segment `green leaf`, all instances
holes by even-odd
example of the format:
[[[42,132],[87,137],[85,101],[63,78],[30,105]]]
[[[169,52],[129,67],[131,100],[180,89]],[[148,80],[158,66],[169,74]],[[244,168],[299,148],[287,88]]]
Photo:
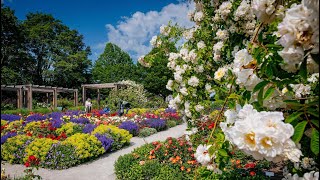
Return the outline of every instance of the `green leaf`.
[[[266,70],[266,74],[270,79],[273,75],[273,68],[271,64],[269,63],[267,66]]]
[[[299,75],[305,80],[307,79],[307,58],[306,56],[300,67]]]
[[[286,123],[290,123],[294,120],[301,116],[303,113],[304,112],[295,112],[293,113],[286,118],[285,121]]]
[[[216,149],[213,147],[215,146],[210,146],[210,149],[209,147],[208,151],[211,156],[216,152]]]
[[[304,106],[304,104],[301,104],[299,101],[295,100],[284,100],[285,103],[287,103],[287,105],[296,106]]]
[[[312,130],[311,137],[310,147],[312,152],[317,155],[319,154],[319,131],[313,128]]]
[[[317,109],[311,108],[307,108],[307,113],[319,118],[319,111],[315,110]]]
[[[226,157],[228,156],[228,152],[227,154],[226,150],[222,149],[219,149],[218,152],[219,155]]]
[[[259,83],[254,87],[252,94],[253,93],[257,91],[266,86],[269,82],[270,81],[263,81]]]
[[[265,93],[263,100],[264,99],[268,99],[273,93],[275,89],[274,87],[270,87]]]
[[[249,101],[251,97],[251,92],[249,91],[245,91],[243,94],[243,96],[244,100]]]
[[[313,124],[319,128],[319,120],[311,120],[312,124]]]
[[[300,141],[303,135],[307,122],[308,121],[303,121],[299,123],[295,126],[294,130],[295,128],[294,133],[293,137],[292,135],[292,140],[297,143]]]
[[[258,94],[258,104],[262,106],[263,104],[263,88],[261,89],[260,90]]]
[[[231,94],[230,94],[228,98],[233,99],[238,99],[239,97],[240,96],[234,93],[233,93]]]

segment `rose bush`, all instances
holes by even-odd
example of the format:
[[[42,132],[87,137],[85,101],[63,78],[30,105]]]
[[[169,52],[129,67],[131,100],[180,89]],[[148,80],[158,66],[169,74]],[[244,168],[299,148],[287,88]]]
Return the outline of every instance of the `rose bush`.
[[[290,160],[288,165],[300,162],[303,155],[312,157],[319,163],[319,31],[319,0],[286,1],[274,0],[232,0],[228,1],[212,0],[195,0],[195,10],[187,15],[195,23],[194,27],[187,29],[170,24],[163,27],[167,31],[162,31],[150,41],[152,45],[166,53],[169,61],[167,65],[174,73],[174,79],[168,81],[167,88],[173,92],[173,100],[168,104],[180,112],[188,122],[188,128],[198,127],[200,118],[208,114],[207,109],[212,108],[212,97],[217,101],[223,101],[219,113],[215,116],[209,137],[197,147],[199,154],[197,160],[217,174],[226,166],[224,162],[228,161],[230,151],[235,147],[258,160],[264,159],[275,162]],[[318,171],[307,174],[308,170],[296,166],[289,169],[290,173],[298,173],[294,176],[318,176]],[[140,64],[151,68],[155,58],[151,55],[145,55],[138,59]],[[179,47],[178,52],[171,52],[166,48],[182,39],[186,42]]]

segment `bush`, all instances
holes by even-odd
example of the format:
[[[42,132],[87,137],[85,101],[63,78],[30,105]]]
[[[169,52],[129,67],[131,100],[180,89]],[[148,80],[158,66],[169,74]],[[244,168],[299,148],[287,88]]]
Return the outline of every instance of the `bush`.
[[[27,162],[28,157],[32,155],[40,159],[40,163],[44,163],[45,161],[45,159],[52,145],[53,144],[58,142],[57,140],[53,140],[49,138],[37,138],[27,146],[25,150],[26,154],[23,159],[25,163],[26,160]]]
[[[167,127],[170,128],[175,126],[178,124],[176,122],[172,120],[168,120],[167,123]]]
[[[96,157],[104,153],[105,151],[105,149],[103,148],[101,143],[94,135],[84,134],[77,133],[69,137],[64,141],[63,140],[62,145],[68,145],[68,144],[73,146],[76,147],[76,152],[77,156],[81,161],[85,161],[93,157]]]
[[[144,127],[146,128],[141,129],[138,136],[141,137],[146,137],[151,135],[157,133],[157,130],[154,128]]]
[[[65,132],[67,136],[70,136],[77,133],[81,133],[83,129],[83,127],[77,124],[71,122],[64,124],[63,124],[60,129],[59,127],[56,131],[59,135],[60,134],[63,132]]]
[[[139,127],[136,123],[129,121],[125,121],[127,122],[123,122],[118,126],[120,129],[124,129],[130,132],[130,134],[132,134],[134,136],[138,135],[139,131]]]
[[[159,169],[159,173],[152,179],[155,180],[164,180],[162,179],[170,180],[183,179],[185,180],[190,179],[190,180],[194,179],[194,174],[192,173],[188,174],[182,173],[183,172],[179,169],[176,169],[169,166],[170,165],[163,164],[161,168]]]
[[[18,135],[8,139],[7,140],[2,146],[1,144],[1,159],[4,160],[8,161],[10,163],[24,163],[23,158],[25,155],[25,148],[32,142],[32,138],[28,136],[24,135]]]
[[[131,154],[126,154],[124,155],[119,157],[115,163],[114,165],[115,173],[117,177],[117,179],[129,179],[129,178],[134,176],[134,175],[139,172],[131,172],[130,170],[133,165],[133,161],[134,163],[136,161],[134,156]]]
[[[69,144],[61,144],[61,142],[59,142],[57,143],[52,145],[48,152],[44,162],[44,167],[52,169],[65,169],[71,167],[75,165],[79,162],[79,159],[77,158],[76,149],[73,145]]]
[[[57,105],[64,108],[68,108],[74,106],[74,104],[73,100],[69,100],[65,98],[61,99],[58,99],[57,101]]]

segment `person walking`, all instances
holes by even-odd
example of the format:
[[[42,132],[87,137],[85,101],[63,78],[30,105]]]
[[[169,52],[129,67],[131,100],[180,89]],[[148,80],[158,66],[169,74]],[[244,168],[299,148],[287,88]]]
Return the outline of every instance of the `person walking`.
[[[88,98],[85,103],[85,112],[87,113],[91,113],[92,105],[91,100],[92,99]]]

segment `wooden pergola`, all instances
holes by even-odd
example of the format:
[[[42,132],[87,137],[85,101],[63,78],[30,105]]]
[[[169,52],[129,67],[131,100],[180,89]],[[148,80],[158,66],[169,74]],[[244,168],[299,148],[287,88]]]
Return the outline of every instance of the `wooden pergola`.
[[[47,98],[49,94],[49,93],[53,93],[53,107],[57,109],[57,94],[62,92],[66,92],[73,93],[74,95],[74,106],[78,106],[78,89],[72,89],[60,87],[43,86],[37,85],[27,84],[29,85],[1,85],[1,91],[16,91],[17,93],[17,108],[22,108],[23,106],[23,99],[27,104],[27,108],[32,111],[32,93],[34,92],[38,92],[47,93]]]
[[[86,89],[97,89],[97,96],[98,108],[100,108],[100,89],[113,88],[117,89],[116,90],[120,88],[121,87],[126,87],[127,85],[119,83],[105,83],[101,84],[85,84],[81,85],[82,89],[82,97],[83,103],[85,106],[86,96]]]

